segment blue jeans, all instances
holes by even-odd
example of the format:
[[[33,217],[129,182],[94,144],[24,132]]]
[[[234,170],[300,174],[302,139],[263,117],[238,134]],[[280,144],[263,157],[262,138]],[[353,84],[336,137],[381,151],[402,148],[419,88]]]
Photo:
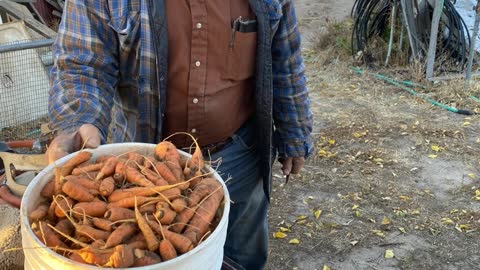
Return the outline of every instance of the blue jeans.
[[[232,201],[228,226],[226,243],[224,247],[225,256],[227,256],[248,270],[252,270],[263,269],[266,263],[268,252],[268,225],[267,218],[268,202],[263,190],[263,186],[259,168],[260,160],[256,150],[253,126],[247,123],[234,134],[231,141],[221,150],[212,155],[210,159],[214,160],[221,158],[221,164],[218,169],[219,173],[225,181]]]

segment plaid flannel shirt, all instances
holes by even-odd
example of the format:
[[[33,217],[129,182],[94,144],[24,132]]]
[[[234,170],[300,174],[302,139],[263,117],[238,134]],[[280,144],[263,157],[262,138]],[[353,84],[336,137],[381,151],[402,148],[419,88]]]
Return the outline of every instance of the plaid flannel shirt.
[[[161,139],[161,112],[159,99],[155,48],[152,44],[153,35],[150,23],[147,0],[121,0],[117,1],[95,0],[67,0],[58,33],[57,39],[53,47],[54,63],[51,73],[51,85],[49,105],[49,112],[52,128],[65,132],[72,132],[83,124],[92,124],[98,128],[103,136],[102,142],[117,142],[136,141],[154,143]],[[292,0],[262,0],[267,8],[273,34],[272,47],[272,58],[274,142],[280,156],[308,156],[312,150],[312,143],[310,137],[313,122],[304,72],[304,66],[300,50],[300,37]]]

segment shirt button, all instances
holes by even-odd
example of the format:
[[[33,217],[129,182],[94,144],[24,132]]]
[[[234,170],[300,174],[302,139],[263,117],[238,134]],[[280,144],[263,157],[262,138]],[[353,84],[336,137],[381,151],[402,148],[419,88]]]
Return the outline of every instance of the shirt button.
[[[194,104],[197,104],[199,100],[196,98],[194,98],[193,101]]]
[[[201,64],[200,61],[196,61],[195,64],[198,68]]]
[[[197,130],[194,128],[190,131],[193,133],[196,133]]]
[[[198,29],[202,28],[202,24],[201,23],[197,23],[196,26],[197,30]]]

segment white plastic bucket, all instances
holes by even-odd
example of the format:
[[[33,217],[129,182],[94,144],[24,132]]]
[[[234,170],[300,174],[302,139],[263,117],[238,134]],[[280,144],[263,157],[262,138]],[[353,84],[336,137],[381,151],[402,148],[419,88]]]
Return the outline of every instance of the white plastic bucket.
[[[39,173],[28,186],[23,196],[21,210],[21,223],[22,245],[24,249],[25,259],[25,269],[40,270],[44,269],[63,270],[92,269],[101,269],[103,268],[77,263],[56,253],[47,247],[36,237],[31,229],[28,219],[29,214],[39,202],[40,196],[40,192],[53,175],[54,164],[51,164]],[[222,179],[217,173],[212,170],[214,177],[222,183],[225,195],[225,200],[223,214],[218,226],[206,240],[192,250],[174,259],[154,265],[144,267],[130,268],[128,269],[157,270],[174,270],[179,269],[212,270],[221,269],[223,258],[223,248],[226,238],[230,205],[230,199],[227,188]],[[137,151],[146,155],[153,155],[154,144],[132,143],[125,143],[121,144],[115,144],[103,145],[96,149],[88,150],[93,153],[93,159],[97,156],[107,154],[118,155],[132,150]],[[71,154],[57,161],[56,165],[60,166],[75,155]],[[186,152],[180,152],[184,156],[189,156]]]

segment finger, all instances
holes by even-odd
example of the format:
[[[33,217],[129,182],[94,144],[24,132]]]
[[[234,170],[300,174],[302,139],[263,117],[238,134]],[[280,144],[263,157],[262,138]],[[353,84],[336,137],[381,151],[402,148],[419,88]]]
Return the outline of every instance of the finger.
[[[284,175],[289,175],[291,173],[292,167],[292,158],[285,158],[282,164],[283,165],[282,167],[282,171]]]
[[[46,152],[47,160],[49,164],[63,157],[72,152],[73,148],[73,142],[74,134],[70,134],[72,135],[60,135],[55,138],[49,146]]]
[[[305,160],[304,158],[293,158],[292,163],[292,168],[291,173],[294,174],[298,174],[304,166]]]
[[[81,139],[81,142],[83,144],[79,147],[90,148],[97,148],[100,144],[100,133],[98,129],[94,126],[90,124],[84,124],[79,128],[78,133]]]

